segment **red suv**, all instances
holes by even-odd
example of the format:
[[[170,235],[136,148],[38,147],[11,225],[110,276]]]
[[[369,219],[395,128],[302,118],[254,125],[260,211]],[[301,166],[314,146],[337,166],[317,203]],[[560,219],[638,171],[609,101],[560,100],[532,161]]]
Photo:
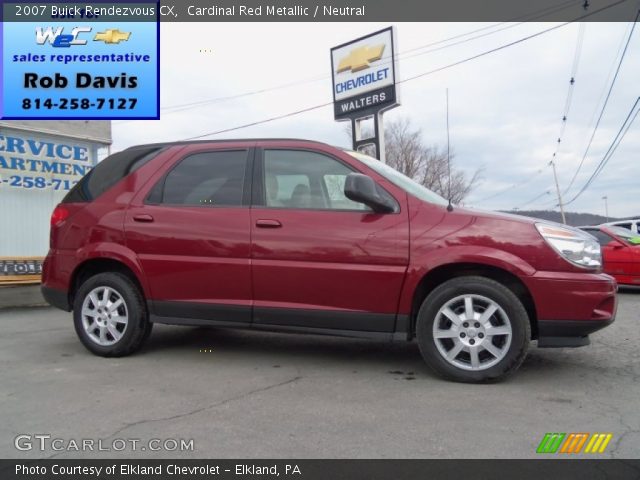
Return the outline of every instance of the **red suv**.
[[[229,140],[158,144],[133,147],[104,159],[71,190],[51,216],[51,248],[44,264],[42,292],[50,304],[73,313],[75,328],[82,343],[96,355],[121,356],[137,351],[156,323],[259,329],[417,341],[426,363],[442,377],[471,382],[501,379],[519,367],[533,338],[540,347],[571,347],[589,344],[588,334],[613,322],[616,306],[616,281],[601,272],[600,246],[593,237],[577,229],[521,217],[449,207],[444,199],[373,158],[313,141],[295,140]]]

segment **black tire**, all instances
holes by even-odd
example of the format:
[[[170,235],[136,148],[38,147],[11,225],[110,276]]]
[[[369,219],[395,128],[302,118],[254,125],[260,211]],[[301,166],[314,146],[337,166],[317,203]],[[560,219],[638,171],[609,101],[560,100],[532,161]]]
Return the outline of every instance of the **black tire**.
[[[73,308],[74,327],[81,342],[89,351],[97,355],[107,357],[119,357],[128,355],[138,350],[151,333],[153,325],[148,319],[148,314],[143,296],[139,289],[131,279],[120,273],[108,272],[98,274],[87,279],[80,287],[76,293]],[[86,298],[95,288],[108,287],[117,293],[122,299],[128,315],[128,321],[120,338],[110,345],[101,345],[92,339],[84,327],[83,322],[82,307]],[[114,336],[109,336],[110,340],[114,340]]]
[[[517,370],[525,359],[531,337],[531,329],[528,314],[518,297],[508,288],[496,281],[481,276],[466,276],[455,278],[444,283],[433,290],[422,303],[417,319],[416,334],[420,351],[427,365],[438,375],[449,380],[471,383],[494,382],[502,380]],[[444,354],[439,351],[438,345],[447,353],[453,353],[453,348],[459,340],[458,336],[462,337],[462,333],[456,333],[456,338],[439,340],[434,339],[434,322],[439,321],[438,328],[448,323],[445,314],[438,318],[438,312],[449,302],[463,295],[474,295],[481,304],[483,298],[489,299],[501,308],[491,322],[505,321],[500,315],[505,314],[511,327],[511,344],[507,347],[506,336],[491,337],[482,333],[482,337],[486,343],[491,338],[491,342],[502,342],[503,357],[497,363],[489,365],[500,357],[486,351],[477,349],[483,357],[487,367],[482,369],[474,370],[464,368],[465,356],[469,356],[469,364],[467,368],[471,368],[471,358],[464,350],[453,359],[464,366],[457,366],[445,359]],[[465,342],[472,341],[482,343],[474,328],[471,334],[465,334]],[[454,329],[452,321],[447,327]],[[445,351],[447,345],[451,346],[451,350]]]

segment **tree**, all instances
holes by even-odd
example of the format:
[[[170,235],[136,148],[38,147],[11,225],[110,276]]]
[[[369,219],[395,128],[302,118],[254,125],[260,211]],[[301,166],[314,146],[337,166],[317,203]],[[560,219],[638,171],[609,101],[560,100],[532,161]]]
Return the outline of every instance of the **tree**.
[[[385,121],[385,155],[386,163],[397,170],[445,198],[449,198],[449,168],[446,148],[440,148],[436,146],[426,146],[423,140],[421,130],[413,126],[407,118],[394,121]],[[479,181],[481,177],[481,170],[476,170],[470,177],[463,171],[453,167],[453,160],[456,156],[451,152],[451,203],[459,204],[465,199]],[[347,131],[351,138],[351,128],[349,124]]]

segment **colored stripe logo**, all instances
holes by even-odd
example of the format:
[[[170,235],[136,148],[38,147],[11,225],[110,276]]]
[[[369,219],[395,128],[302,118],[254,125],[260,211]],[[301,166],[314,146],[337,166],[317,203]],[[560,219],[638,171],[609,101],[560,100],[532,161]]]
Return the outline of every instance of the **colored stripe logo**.
[[[590,453],[604,453],[612,437],[612,433],[587,433],[582,432],[578,433],[546,433],[543,438],[538,447],[535,453],[544,454],[551,454],[560,453],[567,454]]]
[[[612,433],[600,433],[598,434],[594,434],[588,444],[585,450],[585,453],[603,453],[608,445],[612,437]]]

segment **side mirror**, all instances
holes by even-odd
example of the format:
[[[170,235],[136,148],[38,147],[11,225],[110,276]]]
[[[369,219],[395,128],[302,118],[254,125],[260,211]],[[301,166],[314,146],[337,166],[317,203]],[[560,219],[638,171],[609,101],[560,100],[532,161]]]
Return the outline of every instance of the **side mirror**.
[[[372,178],[366,175],[358,173],[349,173],[346,178],[344,190],[345,196],[352,201],[365,204],[377,213],[393,213],[395,210],[395,204],[388,198],[379,194],[376,184]]]
[[[608,245],[608,247],[609,245],[612,249],[617,250],[624,248],[624,245],[620,242],[616,240],[612,240]]]

